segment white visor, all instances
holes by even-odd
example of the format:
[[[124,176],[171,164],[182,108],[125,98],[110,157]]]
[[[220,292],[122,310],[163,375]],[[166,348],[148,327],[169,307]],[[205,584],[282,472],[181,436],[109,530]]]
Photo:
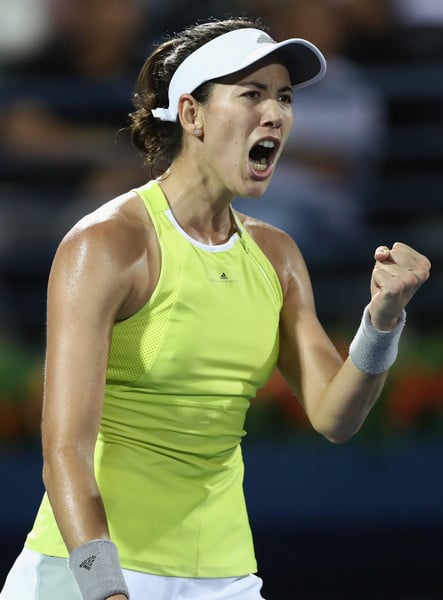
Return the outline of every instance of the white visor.
[[[191,93],[205,82],[235,73],[272,54],[276,53],[289,72],[293,88],[300,88],[313,84],[322,78],[326,71],[326,61],[323,55],[315,45],[304,39],[294,38],[278,42],[262,31],[254,28],[242,28],[221,35],[205,44],[192,53],[179,65],[170,82],[168,94],[169,104],[168,108],[158,108],[152,109],[153,116],[163,121],[175,122],[177,118],[178,102],[181,95],[187,93]]]

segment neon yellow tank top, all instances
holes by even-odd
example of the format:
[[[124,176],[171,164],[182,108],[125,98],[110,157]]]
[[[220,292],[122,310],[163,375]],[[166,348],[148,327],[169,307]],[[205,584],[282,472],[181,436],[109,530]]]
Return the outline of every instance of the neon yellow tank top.
[[[149,302],[130,318],[114,326],[109,359],[103,416],[95,454],[95,472],[107,514],[111,537],[118,547],[123,567],[156,574],[190,577],[224,577],[242,575],[256,571],[256,562],[243,492],[243,463],[240,445],[246,412],[259,387],[267,381],[277,361],[279,315],[282,303],[281,287],[274,269],[243,226],[237,222],[238,230],[224,245],[206,246],[190,238],[176,222],[159,185],[152,182],[138,191],[151,217],[160,243],[162,264],[159,282]],[[68,556],[45,494],[33,528],[26,541],[28,547],[44,554]]]

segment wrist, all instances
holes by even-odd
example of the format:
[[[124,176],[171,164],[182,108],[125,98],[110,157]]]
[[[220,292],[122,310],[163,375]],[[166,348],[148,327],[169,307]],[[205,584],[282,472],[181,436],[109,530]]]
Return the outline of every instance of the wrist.
[[[129,599],[129,593],[120,564],[117,547],[113,542],[107,539],[96,539],[87,542],[76,548],[69,554],[68,563],[82,595],[83,600],[106,600],[113,599],[118,600],[122,598]]]
[[[395,328],[398,323],[402,320],[404,310],[400,315],[395,316],[390,319],[381,319],[372,314],[369,304],[368,308],[369,318],[371,323],[373,327],[379,331],[384,332],[388,332]]]
[[[368,305],[364,311],[361,323],[354,338],[351,343],[349,351],[349,355],[352,362],[358,369],[367,374],[374,375],[380,374],[388,370],[395,361],[398,353],[398,346],[400,338],[406,319],[406,314],[404,309],[400,318],[393,328],[389,330],[381,330],[372,325]]]

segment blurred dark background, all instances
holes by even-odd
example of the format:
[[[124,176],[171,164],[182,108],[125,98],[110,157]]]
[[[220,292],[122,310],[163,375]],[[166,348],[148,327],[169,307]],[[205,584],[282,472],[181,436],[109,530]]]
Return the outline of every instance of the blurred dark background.
[[[367,300],[374,247],[403,240],[428,256],[433,264],[432,278],[411,302],[399,356],[380,401],[359,434],[344,446],[333,446],[312,432],[277,371],[252,406],[247,423],[248,435],[244,443],[247,495],[265,596],[269,600],[353,599],[358,600],[443,598],[443,212],[443,3],[439,0],[162,0],[1,0],[0,15],[0,479],[3,483],[0,508],[0,586],[23,542],[42,494],[39,432],[45,328],[46,282],[54,250],[64,233],[81,216],[117,194],[144,182],[148,177],[124,130],[137,71],[157,40],[200,19],[243,14],[262,17],[275,38],[305,37],[318,44],[328,58],[329,70],[321,84],[297,92],[294,103],[296,125],[269,191],[259,201],[238,200],[235,206],[284,228],[298,241],[310,269],[320,318],[344,356]]]

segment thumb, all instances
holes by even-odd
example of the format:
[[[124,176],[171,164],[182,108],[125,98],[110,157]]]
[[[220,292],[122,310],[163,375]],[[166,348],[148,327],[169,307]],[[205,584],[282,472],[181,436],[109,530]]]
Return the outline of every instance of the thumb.
[[[386,246],[381,246],[377,247],[374,254],[374,258],[376,261],[383,262],[389,259],[390,257],[390,249]]]

